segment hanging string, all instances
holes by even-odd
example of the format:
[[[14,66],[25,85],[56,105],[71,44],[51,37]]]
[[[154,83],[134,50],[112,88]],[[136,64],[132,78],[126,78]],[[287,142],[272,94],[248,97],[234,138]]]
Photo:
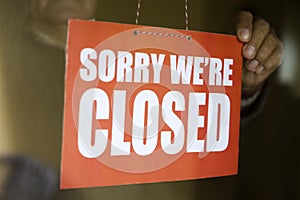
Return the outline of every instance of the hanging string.
[[[184,5],[185,9],[185,29],[188,30],[189,30],[189,22],[188,7],[188,0],[185,0],[185,7]],[[141,4],[142,0],[138,0],[137,8],[136,17],[136,24],[140,23],[139,22],[139,18],[140,14]]]
[[[189,36],[178,34],[159,33],[155,32],[139,31],[136,30],[135,32],[134,30],[134,35],[143,34],[153,35],[160,36],[167,36],[181,38],[185,38],[189,40],[193,39]],[[188,30],[189,23],[188,10],[188,0],[185,0],[185,29]],[[136,25],[138,25],[139,21],[139,20],[141,5],[142,0],[138,0],[136,16]]]
[[[143,0],[138,0],[137,10],[136,17],[136,24],[138,24],[139,20],[140,11],[141,5],[141,1]]]
[[[188,26],[189,28],[189,23],[188,8],[188,0],[185,0],[185,18],[186,30],[190,30],[189,29]]]
[[[192,37],[188,35],[177,34],[169,33],[152,32],[150,31],[142,31],[136,30],[132,33],[135,35],[142,34],[152,35],[159,36],[165,36],[179,38],[184,38],[190,40],[192,39]]]

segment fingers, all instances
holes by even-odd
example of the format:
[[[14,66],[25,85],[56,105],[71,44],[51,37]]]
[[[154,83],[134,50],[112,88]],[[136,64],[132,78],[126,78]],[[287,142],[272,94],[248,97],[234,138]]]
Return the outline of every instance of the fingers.
[[[278,66],[282,63],[283,59],[284,52],[283,45],[281,41],[278,41],[278,44],[275,50],[265,59],[264,64],[258,64],[256,71],[252,71],[248,69],[251,64],[254,60],[248,61],[247,60],[246,65],[248,67],[243,69],[243,87],[245,88],[249,88],[254,87],[258,85],[262,82],[267,79],[270,74],[275,70],[276,70]]]
[[[246,67],[249,71],[254,72],[260,74],[265,70],[272,71],[281,63],[283,51],[282,45],[275,32],[270,26],[268,22],[263,19],[259,18],[254,20],[252,29],[252,36],[250,40],[244,45],[243,50],[243,55],[246,60]]]
[[[256,56],[252,59],[248,61],[250,62],[246,63],[247,70],[258,73],[261,73],[264,67],[266,67],[265,64],[268,59],[277,48],[281,48],[279,45],[280,42],[278,40],[275,32],[272,28],[268,33],[263,39],[263,41],[258,40],[257,42],[253,44],[254,49],[255,49],[254,52],[255,52],[253,56]],[[252,45],[252,44],[248,44],[244,46],[247,47],[247,45]]]
[[[242,42],[247,42],[250,40],[252,32],[252,25],[253,17],[251,13],[247,11],[241,11],[240,13],[239,11],[237,18],[236,31],[238,39]]]
[[[255,56],[255,60],[256,60],[258,64],[263,65],[267,59],[272,53],[276,48],[277,46],[277,37],[275,32],[272,28],[269,33],[266,36],[264,40],[260,46],[258,51],[256,55]],[[250,71],[255,71],[255,68],[249,68]]]
[[[249,42],[246,44],[245,45],[243,49],[243,56],[247,59],[253,59],[260,48],[261,45],[268,34],[270,30],[270,28],[269,23],[262,19],[258,19],[254,21],[253,26],[252,36]]]
[[[238,18],[236,28],[238,40],[244,43],[242,54],[245,61],[245,66],[243,69],[243,87],[253,87],[261,84],[282,62],[284,53],[283,50],[283,45],[273,28],[271,28],[269,23],[265,20],[261,18],[255,17],[255,19],[251,13],[246,11],[241,11],[243,12],[238,13]]]
[[[282,42],[277,39],[277,44],[276,48],[269,57],[265,60],[264,64],[265,70],[271,72],[275,70],[281,64],[283,60],[284,50]]]

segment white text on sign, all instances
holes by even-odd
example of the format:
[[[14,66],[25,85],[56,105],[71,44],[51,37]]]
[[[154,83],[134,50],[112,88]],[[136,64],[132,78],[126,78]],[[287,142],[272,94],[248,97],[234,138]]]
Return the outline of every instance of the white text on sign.
[[[131,141],[125,141],[125,125],[129,119],[125,119],[127,90],[114,90],[112,96],[112,103],[108,94],[100,88],[90,88],[83,93],[80,100],[78,124],[78,148],[81,155],[87,158],[95,158],[103,154],[108,148],[109,133],[111,136],[110,156],[127,156],[131,154],[131,147],[137,155],[147,156],[153,153],[159,144],[165,153],[171,155],[177,154],[185,148],[187,153],[200,152],[218,152],[226,150],[229,141],[230,115],[230,99],[225,93],[191,92],[186,96],[180,91],[168,91],[160,101],[155,91],[149,89],[140,91],[135,97],[132,110]],[[233,86],[233,81],[229,78],[232,74],[233,59],[227,58],[223,59],[210,57],[174,55],[138,52],[119,51],[115,52],[106,48],[98,52],[91,48],[83,48],[80,54],[81,67],[79,73],[81,79],[86,82],[91,82],[97,80],[106,83],[113,81],[127,83],[161,83],[161,70],[168,58],[169,67],[170,84],[176,85],[183,84],[217,86]],[[111,129],[103,127],[96,129],[92,127],[95,121],[107,120],[111,117]],[[176,113],[186,111],[188,119],[185,125],[182,120]],[[207,130],[205,139],[198,139],[199,128]],[[168,126],[170,130],[159,130],[159,123],[160,119]],[[200,115],[199,111],[202,107],[206,107],[208,112],[204,115]],[[150,68],[153,73],[152,80],[150,80]],[[205,73],[209,76],[208,80],[203,78]]]
[[[119,51],[116,53],[108,49],[103,50],[98,53],[95,49],[89,48],[83,48],[80,54],[80,59],[82,66],[80,69],[80,76],[82,80],[89,82],[97,79],[103,82],[110,82],[115,79],[117,82],[138,83],[160,83],[162,67],[166,58],[166,54],[161,54],[137,52],[133,53],[125,51]],[[231,67],[233,64],[233,59],[227,58],[223,59],[217,58],[207,57],[175,55],[169,55],[170,68],[171,84],[181,84],[204,85],[204,79],[201,77],[205,69],[209,71],[209,79],[206,84],[210,86],[232,86],[233,84],[230,78],[232,71]],[[153,80],[149,80],[149,68],[152,67],[153,73]]]

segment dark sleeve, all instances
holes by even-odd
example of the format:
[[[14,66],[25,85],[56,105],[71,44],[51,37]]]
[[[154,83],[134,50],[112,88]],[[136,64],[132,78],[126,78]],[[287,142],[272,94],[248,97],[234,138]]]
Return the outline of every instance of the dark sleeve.
[[[25,156],[21,155],[9,155],[0,158],[0,199],[11,200],[15,200],[19,199],[26,200],[53,200],[58,190],[59,181],[57,173],[51,168],[37,161]]]
[[[263,108],[266,101],[268,95],[269,87],[267,82],[265,82],[256,98],[250,105],[244,106],[241,105],[241,129],[242,129],[252,120],[260,113]],[[242,99],[244,98],[242,95]]]

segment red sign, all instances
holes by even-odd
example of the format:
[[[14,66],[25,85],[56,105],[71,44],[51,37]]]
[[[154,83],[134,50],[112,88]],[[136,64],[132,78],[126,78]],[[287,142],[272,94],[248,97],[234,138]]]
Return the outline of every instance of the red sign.
[[[241,45],[234,36],[201,32],[133,25],[79,20],[70,20],[67,51],[62,159],[61,189],[170,181],[182,180],[231,175],[237,173],[238,159],[241,77],[242,66]]]

